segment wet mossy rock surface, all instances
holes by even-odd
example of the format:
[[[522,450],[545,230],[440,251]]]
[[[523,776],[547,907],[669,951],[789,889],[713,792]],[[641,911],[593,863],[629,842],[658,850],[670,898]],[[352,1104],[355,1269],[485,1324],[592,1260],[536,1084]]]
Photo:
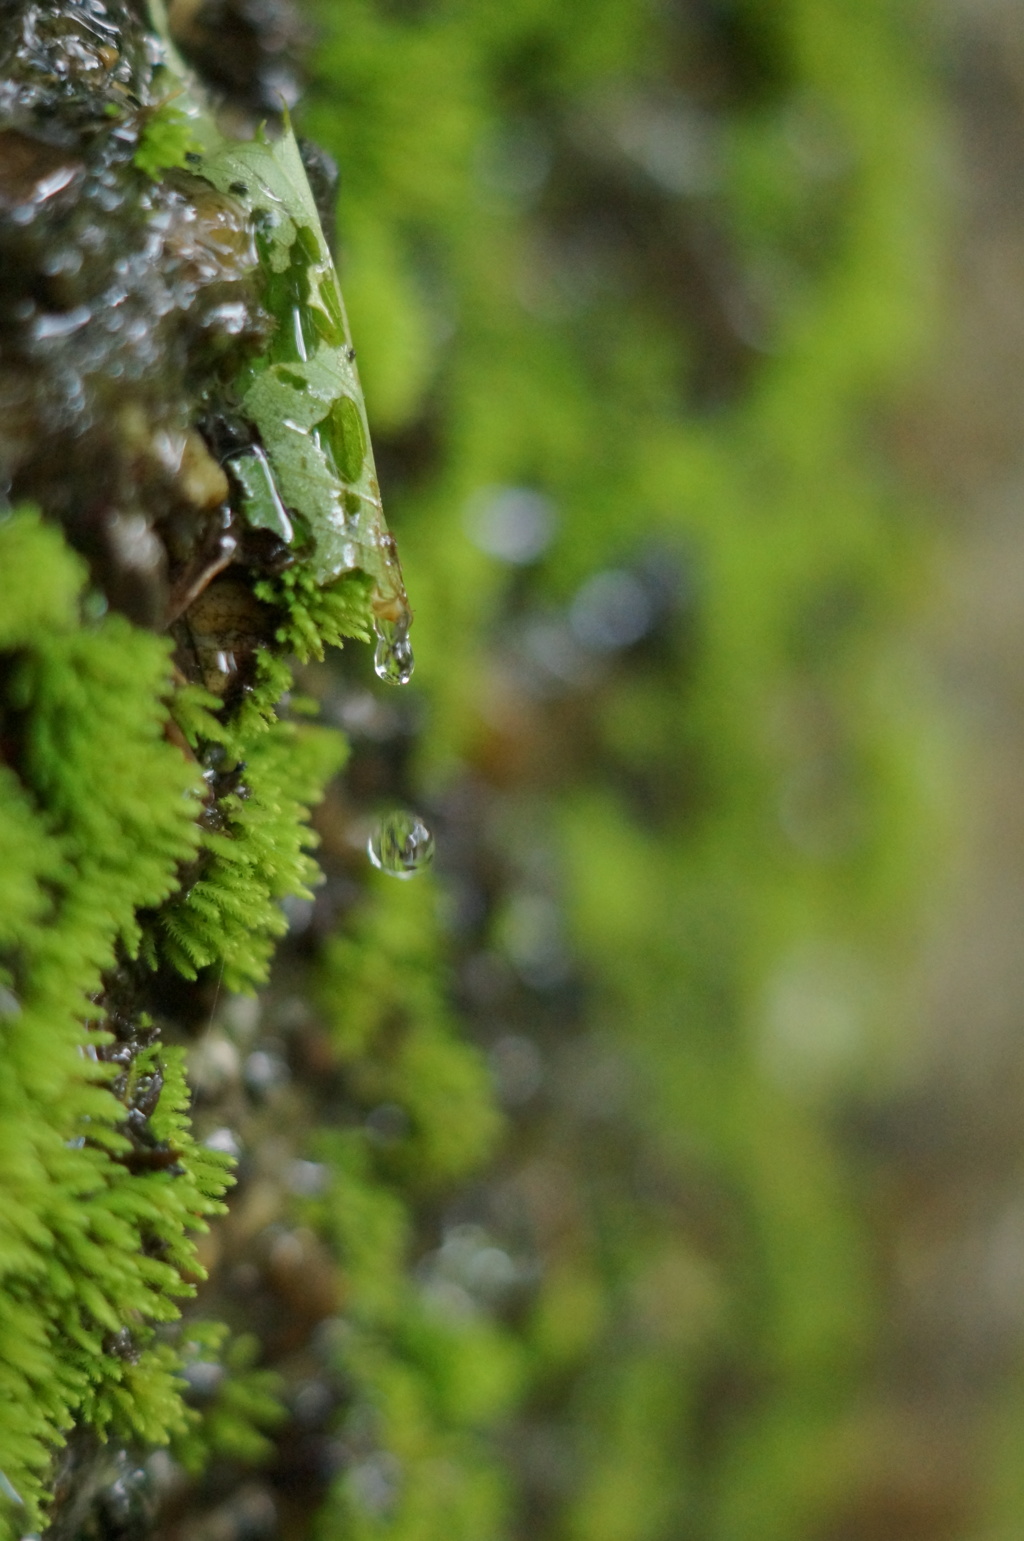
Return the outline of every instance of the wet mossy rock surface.
[[[877,1486],[862,1397],[879,1307],[868,1275],[852,1113],[869,1094],[888,968],[922,861],[926,727],[907,706],[898,627],[917,573],[920,534],[877,454],[877,412],[919,344],[912,316],[934,255],[924,139],[931,111],[913,8],[807,1],[592,6],[177,0],[166,7],[172,52],[140,2],[0,6],[0,1401],[0,1539],[206,1541],[808,1541],[852,1535]],[[342,170],[341,263],[389,510],[397,509],[423,655],[411,692],[378,689],[363,645],[375,622],[403,630],[404,589],[383,524],[347,323],[311,203],[330,221],[333,154]],[[371,816],[392,806],[421,810],[438,834],[440,878],[390,884],[365,857]],[[266,144],[293,108],[311,183],[297,204]],[[807,1021],[840,1022],[823,1050]]]
[[[258,346],[270,325],[256,298],[254,244],[240,208],[185,171],[158,180],[135,164],[159,107],[160,73],[154,40],[129,7],[12,6],[4,16],[3,193],[4,468],[13,499],[30,499],[63,524],[70,540],[89,562],[92,579],[111,604],[138,623],[162,629],[168,615],[175,576],[216,540],[227,490],[224,475],[195,431],[197,408],[242,349]]]
[[[146,6],[80,3],[8,5],[0,18],[0,454],[6,506],[0,519],[0,723],[4,848],[0,889],[3,1225],[0,1259],[3,1413],[0,1435],[0,1529],[6,1537],[50,1526],[54,1535],[135,1534],[154,1519],[170,1488],[144,1466],[150,1450],[172,1446],[169,1468],[180,1487],[214,1455],[257,1463],[271,1448],[261,1432],[284,1418],[277,1377],[255,1363],[274,1347],[180,1312],[209,1271],[195,1243],[234,1182],[238,1134],[194,1139],[185,1055],[219,998],[264,984],[274,943],[288,928],[283,902],[308,903],[316,880],[308,812],[345,756],[341,735],[306,722],[312,703],[280,701],[292,681],[287,657],[311,655],[393,617],[401,573],[375,504],[354,556],[327,562],[297,506],[276,533],[257,517],[241,467],[263,468],[263,496],[282,511],[253,418],[241,411],[239,377],[252,381],[282,343],[267,291],[289,278],[287,249],[245,187],[219,191],[212,159],[227,144]],[[302,246],[301,276],[320,272],[318,295],[335,296],[330,342],[352,396],[327,397],[349,407],[318,466],[376,491],[342,306],[297,152],[290,238]],[[300,1349],[337,1296],[326,1252],[313,1307],[292,1334]],[[240,23],[254,50],[246,87],[260,97],[257,67],[274,60],[273,35]],[[277,1161],[257,1232],[263,1237],[288,1192]],[[251,1070],[252,1104],[236,1110],[236,1126],[261,1107],[268,1089]],[[358,517],[358,494],[338,495],[338,519]],[[244,118],[234,123],[240,154],[258,126]]]

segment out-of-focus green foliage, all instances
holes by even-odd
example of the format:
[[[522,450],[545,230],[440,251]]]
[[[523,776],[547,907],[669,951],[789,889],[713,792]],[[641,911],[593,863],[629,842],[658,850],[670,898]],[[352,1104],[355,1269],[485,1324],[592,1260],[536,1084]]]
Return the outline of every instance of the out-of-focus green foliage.
[[[409,1186],[429,1190],[473,1171],[493,1152],[498,1130],[485,1069],[479,1057],[458,1043],[458,1026],[446,997],[443,976],[439,977],[436,896],[427,884],[379,894],[350,934],[330,943],[319,983],[339,1062],[347,1071],[353,1096],[369,1110],[382,1104],[402,1105],[410,1120],[410,1134],[397,1161]]]
[[[418,685],[431,713],[420,762],[421,787],[440,801],[469,776],[487,785],[507,882],[475,943],[481,955],[528,979],[560,941],[585,994],[583,1010],[558,1014],[538,986],[535,1029],[549,1068],[570,1060],[549,1118],[529,1118],[508,1162],[513,1186],[532,1161],[548,1201],[567,1184],[569,1216],[536,1241],[545,1274],[526,1322],[528,1387],[516,1418],[498,1401],[524,1533],[609,1541],[681,1537],[774,1541],[817,1534],[857,1488],[857,1385],[872,1348],[875,1304],[853,1170],[833,1135],[837,1100],[888,1062],[890,966],[913,926],[911,901],[930,840],[929,724],[914,704],[914,663],[900,632],[926,560],[915,518],[885,467],[879,409],[917,356],[928,318],[935,241],[926,50],[914,6],[792,0],[782,5],[372,4],[314,4],[316,77],[302,123],[341,163],[341,265],[384,481],[417,616]],[[477,1539],[502,1533],[503,1502],[454,1510],[437,1495],[457,1477],[444,1460],[403,1466],[401,1503],[366,1506],[368,1534]],[[669,598],[643,644],[588,648],[580,618],[607,572],[664,581]],[[512,565],[470,537],[497,488],[545,497],[558,525],[544,555]],[[391,1399],[379,1389],[383,1445],[404,1460]],[[376,1029],[350,1005],[345,1042],[364,1044]],[[444,1093],[429,1069],[421,1085],[424,1107]],[[367,966],[350,942],[349,981]]]
[[[497,1126],[481,1060],[460,1041],[439,970],[435,895],[429,883],[402,889],[383,883],[352,935],[334,941],[319,978],[323,1008],[357,1107],[397,1109],[408,1121],[408,1136],[392,1150],[374,1150],[372,1129],[320,1133],[312,1150],[335,1174],[329,1193],[309,1207],[308,1216],[329,1239],[344,1270],[347,1299],[332,1355],[357,1392],[346,1418],[346,1432],[360,1455],[337,1486],[321,1521],[323,1536],[373,1537],[385,1516],[387,1530],[401,1535],[492,1535],[506,1507],[504,1483],[485,1435],[513,1409],[522,1383],[522,1350],[498,1325],[474,1311],[468,1299],[454,1311],[441,1274],[426,1286],[409,1276],[411,1240],[408,1198],[423,1199],[471,1175],[494,1150]]]
[[[270,1371],[253,1368],[260,1353],[259,1340],[250,1334],[230,1339],[225,1325],[215,1322],[191,1321],[182,1352],[183,1369],[187,1372],[200,1365],[216,1382],[214,1392],[200,1416],[196,1416],[173,1442],[174,1455],[188,1471],[201,1472],[212,1452],[254,1465],[270,1456],[273,1448],[263,1431],[279,1425],[283,1417],[279,1377]]]

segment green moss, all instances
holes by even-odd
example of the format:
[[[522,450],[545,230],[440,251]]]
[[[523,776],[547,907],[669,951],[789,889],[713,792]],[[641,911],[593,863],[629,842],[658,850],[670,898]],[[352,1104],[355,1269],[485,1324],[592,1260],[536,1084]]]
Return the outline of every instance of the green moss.
[[[441,1533],[456,1541],[478,1541],[503,1535],[507,1512],[507,1485],[493,1448],[493,1426],[512,1409],[524,1383],[522,1352],[511,1336],[477,1311],[450,1306],[411,1277],[409,1213],[365,1136],[323,1133],[315,1140],[316,1155],[329,1163],[335,1179],[324,1198],[309,1206],[308,1216],[331,1243],[343,1271],[347,1297],[345,1321],[334,1337],[332,1360],[353,1390],[344,1429],[364,1452],[363,1459],[337,1481],[317,1522],[317,1535],[368,1538],[383,1533],[402,1541]]]
[[[308,853],[316,838],[308,827],[308,810],[345,757],[341,736],[306,724],[267,719],[252,707],[241,728],[224,726],[212,713],[218,702],[193,688],[182,699],[177,719],[202,760],[213,757],[222,775],[237,769],[238,787],[210,801],[214,827],[201,830],[199,859],[179,893],[150,921],[146,954],[153,962],[161,954],[186,978],[195,979],[200,968],[217,965],[227,989],[251,991],[265,980],[274,943],[288,927],[279,901],[287,896],[308,897],[319,872]]]
[[[917,766],[929,748],[901,674],[898,622],[912,590],[919,538],[879,464],[865,415],[913,356],[932,239],[921,145],[929,117],[909,12],[808,1],[739,7],[734,23],[747,75],[713,96],[729,50],[700,65],[701,39],[670,32],[685,8],[508,6],[392,8],[349,0],[317,7],[321,80],[307,122],[343,165],[346,279],[373,420],[413,462],[394,492],[413,597],[434,789],[451,770],[498,782],[494,865],[509,891],[474,942],[514,977],[516,896],[537,878],[559,892],[586,1022],[557,1023],[558,1049],[612,1068],[612,1111],[591,1122],[553,1073],[550,1104],[508,1156],[548,1180],[564,1220],[537,1242],[545,1272],[534,1305],[511,1323],[446,1285],[435,1253],[445,1195],[492,1156],[502,1135],[480,1056],[465,1045],[451,1002],[434,886],[377,884],[324,954],[315,995],[355,1115],[389,1104],[404,1132],[384,1144],[358,1123],[310,1132],[308,1153],[330,1167],[326,1193],[297,1207],[331,1244],[344,1284],[332,1355],[351,1395],[336,1435],[356,1455],[318,1520],[323,1537],[487,1541],[515,1530],[499,1445],[551,1455],[528,1497],[534,1534],[626,1541],[823,1534],[846,1469],[834,1460],[875,1326],[855,1181],[834,1139],[834,1102],[884,1060],[889,1022],[849,990],[862,1032],[850,1061],[804,1058],[776,1033],[777,998],[826,1015],[835,950],[883,981],[922,849]],[[316,882],[306,810],[344,749],[320,728],[276,716],[291,670],[279,655],[261,652],[254,688],[229,712],[201,690],[174,691],[170,708],[195,760],[166,739],[167,649],[116,619],[83,620],[80,569],[50,532],[22,517],[0,527],[7,596],[0,618],[5,741],[27,746],[0,774],[0,992],[0,1187],[12,1197],[0,1214],[0,1468],[20,1492],[40,1495],[51,1448],[72,1420],[167,1439],[193,1469],[212,1451],[260,1460],[274,1389],[217,1327],[189,1327],[183,1349],[150,1336],[193,1276],[187,1232],[217,1204],[223,1175],[188,1143],[179,1088],[160,1102],[162,1138],[183,1151],[182,1173],[129,1173],[106,1068],[79,1052],[101,1038],[83,1025],[105,968],[121,952],[255,989],[284,926],[279,902]],[[637,652],[597,662],[595,691],[567,692],[571,714],[525,697],[498,772],[488,738],[503,703],[480,695],[511,675],[502,637],[525,616],[563,617],[583,581],[649,555],[681,573],[679,608]],[[617,242],[588,289],[560,244],[567,186],[581,161],[613,205],[623,184],[660,232],[679,229],[679,272]],[[371,628],[369,584],[352,575],[321,591],[297,565],[257,591],[281,615],[276,643],[304,659]],[[482,488],[538,486],[556,502],[561,524],[542,562],[513,574],[465,539],[465,506]],[[708,86],[713,188],[670,192],[625,146],[651,100],[657,127]],[[734,258],[714,344],[739,360],[719,394],[701,395],[714,282],[690,310],[683,277],[711,238]],[[201,1426],[187,1416],[173,1379],[182,1355],[234,1362]],[[134,1366],[102,1348],[128,1308],[141,1356]],[[172,109],[146,151],[156,168],[183,151]],[[551,174],[530,189],[505,175],[525,147]],[[755,340],[741,303],[767,298]],[[159,1261],[138,1242],[163,1226]],[[614,212],[593,225],[598,257]],[[794,800],[820,774],[826,796]]]
[[[146,118],[138,146],[133,157],[135,166],[155,180],[159,180],[164,171],[187,166],[190,157],[202,148],[191,120],[184,111],[175,105],[172,97],[155,108]]]
[[[436,914],[436,893],[429,879],[399,886],[384,877],[350,932],[329,942],[317,990],[341,1065],[346,1069],[352,1096],[368,1109],[391,1102],[408,1114],[408,1135],[387,1156],[389,1170],[405,1187],[424,1190],[449,1183],[478,1167],[494,1148],[501,1127],[490,1097],[489,1079],[480,1054],[463,1040],[446,991],[443,955]]]
[[[340,647],[348,639],[368,641],[372,633],[371,596],[373,581],[363,573],[348,573],[327,587],[320,587],[300,565],[287,570],[277,581],[265,581],[256,586],[257,596],[281,610],[284,617],[276,633],[277,641],[304,662],[312,658],[323,660],[325,647]]]
[[[0,826],[5,837],[0,916],[3,979],[0,1096],[0,1180],[6,1197],[0,1217],[0,1449],[3,1469],[35,1525],[53,1449],[74,1421],[160,1443],[183,1421],[174,1352],[153,1342],[153,1324],[171,1320],[201,1273],[190,1236],[221,1208],[228,1162],[196,1148],[187,1134],[187,1096],[179,1065],[169,1050],[162,1058],[167,1083],[153,1131],[180,1149],[179,1170],[134,1174],[125,1163],[124,1108],[108,1087],[113,1068],[97,1061],[95,1049],[109,1039],[92,1020],[104,972],[139,943],[138,910],[165,900],[198,846],[199,786],[195,768],[165,736],[171,679],[167,644],[111,614],[91,623],[80,618],[84,571],[54,531],[25,511],[0,520],[0,564],[18,602],[6,608],[0,634],[4,742],[17,745],[16,761],[0,768]],[[119,1354],[116,1335],[128,1329],[133,1353]]]
[[[261,1348],[257,1339],[248,1333],[232,1338],[223,1323],[193,1320],[189,1322],[182,1349],[183,1369],[199,1363],[213,1369],[219,1378],[214,1392],[200,1411],[190,1410],[189,1428],[173,1440],[173,1454],[190,1473],[199,1474],[214,1454],[255,1466],[267,1458],[273,1447],[267,1434],[281,1423],[286,1415],[281,1400],[281,1377],[270,1371],[254,1367]]]
[[[504,5],[394,12],[366,0],[314,7],[322,39],[305,126],[342,164],[345,281],[371,419],[391,435],[404,566],[417,607],[418,680],[432,723],[421,766],[434,795],[470,784],[485,812],[486,915],[469,946],[515,973],[515,907],[538,886],[563,923],[584,1022],[551,1028],[545,992],[479,1012],[479,1031],[535,1032],[552,1065],[607,1063],[616,1088],[593,1133],[554,1069],[510,1148],[510,1168],[544,1168],[573,1218],[538,1244],[547,1272],[532,1330],[531,1390],[509,1448],[551,1447],[551,1471],[520,1470],[532,1535],[613,1538],[824,1534],[846,1473],[833,1462],[876,1325],[856,1176],[835,1138],[834,1106],[879,1077],[893,1040],[889,990],[934,827],[927,794],[934,739],[901,665],[901,631],[921,572],[922,534],[865,424],[920,354],[937,249],[929,138],[936,125],[917,8],[813,3],[719,7],[711,27],[698,7]],[[583,681],[534,669],[532,622],[557,637],[587,579],[620,568],[678,581],[672,609],[636,649],[587,658]],[[395,1003],[396,1044],[376,1019],[375,1000],[392,996],[394,967],[369,972],[365,929],[332,952],[347,1005],[333,1014],[335,1040],[364,1096],[394,1099],[407,1013]],[[556,536],[536,564],[512,570],[466,540],[467,519],[492,488],[538,489],[557,511]],[[425,1466],[406,1472],[426,1535],[445,1534],[441,1475]],[[855,1022],[852,1048],[820,1052],[831,1010]],[[414,1186],[413,1135],[378,1167]],[[806,1052],[782,1039],[801,1009],[808,1015]],[[397,1509],[377,1533],[403,1533]],[[442,1084],[425,1070],[422,1103]],[[710,1439],[696,1409],[715,1408]]]
[[[523,1382],[522,1351],[510,1334],[468,1303],[463,1311],[411,1274],[416,1202],[476,1168],[494,1147],[498,1128],[481,1059],[460,1037],[447,996],[436,918],[436,895],[429,880],[402,887],[381,881],[348,933],[329,944],[317,981],[317,999],[345,1079],[347,1099],[368,1111],[385,1101],[408,1119],[406,1136],[382,1145],[367,1130],[319,1131],[310,1141],[311,1154],[329,1166],[333,1178],[324,1196],[303,1206],[306,1219],[327,1239],[340,1265],[346,1312],[333,1341],[333,1362],[353,1390],[344,1425],[365,1455],[335,1486],[318,1523],[319,1535],[409,1538],[445,1533],[455,1541],[477,1541],[503,1533],[507,1489],[492,1448],[491,1430],[513,1405]]]
[[[54,530],[23,510],[0,519],[0,565],[13,598],[0,619],[0,735],[15,757],[0,769],[0,1043],[0,1183],[6,1196],[0,1217],[0,1468],[36,1526],[53,1452],[73,1423],[146,1445],[185,1438],[193,1461],[201,1445],[256,1456],[265,1446],[245,1429],[267,1413],[268,1384],[247,1371],[202,1432],[194,1430],[181,1399],[180,1349],[153,1336],[156,1325],[173,1321],[203,1275],[191,1237],[222,1209],[231,1160],[197,1145],[191,1134],[181,1050],[154,1045],[135,1054],[126,1087],[112,1088],[115,1067],[96,1057],[110,1038],[96,1012],[107,972],[136,954],[173,961],[188,978],[203,966],[218,966],[229,988],[250,988],[264,976],[273,939],[285,928],[278,900],[315,880],[306,811],[343,755],[340,738],[309,725],[272,720],[266,696],[281,677],[268,669],[261,709],[250,714],[241,732],[218,721],[215,700],[196,690],[172,690],[168,642],[83,602],[85,571]],[[164,1086],[148,1122],[148,1138],[170,1154],[162,1169],[136,1169],[122,1124],[136,1084],[158,1070]],[[216,800],[171,730],[170,701],[198,753],[246,761],[245,783]],[[200,821],[215,801],[217,829]]]

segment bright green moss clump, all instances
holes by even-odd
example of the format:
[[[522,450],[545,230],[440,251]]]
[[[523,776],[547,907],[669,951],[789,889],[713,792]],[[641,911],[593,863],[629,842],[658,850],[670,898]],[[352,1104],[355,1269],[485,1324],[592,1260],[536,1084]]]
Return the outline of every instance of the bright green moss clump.
[[[107,976],[139,955],[170,960],[189,978],[203,965],[219,965],[232,988],[250,987],[263,976],[272,940],[284,927],[278,899],[306,891],[313,875],[305,810],[341,757],[338,736],[276,720],[266,700],[247,720],[259,728],[252,742],[224,727],[199,692],[185,691],[178,712],[198,748],[246,758],[247,787],[222,797],[212,820],[210,788],[170,722],[172,682],[168,642],[134,627],[84,594],[84,566],[34,513],[21,510],[0,519],[0,562],[6,597],[0,620],[0,1050],[0,1470],[21,1504],[10,1498],[12,1533],[38,1527],[53,1452],[73,1423],[145,1445],[188,1436],[193,1418],[182,1405],[178,1350],[153,1336],[203,1276],[191,1236],[223,1209],[231,1159],[197,1145],[191,1134],[181,1051],[156,1044],[133,1053],[127,1069],[102,1057],[112,1040],[101,1004]],[[149,1084],[158,1089],[145,1126],[152,1163],[138,1163],[123,1126]],[[265,1415],[266,1388],[257,1387],[255,1414]]]
[[[202,856],[195,876],[155,917],[147,941],[147,954],[154,961],[164,955],[184,978],[195,979],[200,968],[218,965],[228,990],[250,991],[265,981],[274,941],[288,929],[279,901],[289,894],[308,898],[318,870],[307,852],[314,839],[308,827],[308,808],[343,759],[343,742],[336,733],[277,719],[268,703],[264,715],[251,705],[246,719],[251,737],[233,725],[226,728],[212,712],[217,700],[194,687],[181,693],[174,712],[194,746],[208,758],[214,750],[218,764],[243,767],[244,782],[217,798],[216,826],[201,831]]]
[[[165,1087],[154,1135],[174,1140],[180,1171],[135,1173],[119,1160],[129,1143],[119,1131],[125,1108],[107,1087],[116,1067],[98,1062],[96,1049],[110,1038],[91,1020],[105,971],[139,944],[138,909],[163,903],[175,887],[177,866],[192,859],[198,843],[199,784],[196,769],[164,735],[170,676],[167,644],[111,614],[91,621],[81,615],[82,568],[54,531],[22,512],[0,522],[0,563],[7,595],[0,623],[0,719],[6,755],[15,750],[14,762],[0,765],[0,951],[2,1072],[0,1076],[0,1269],[0,1448],[5,1476],[23,1500],[31,1529],[53,1448],[74,1420],[159,1442],[184,1423],[171,1351],[152,1342],[152,1324],[177,1316],[176,1299],[192,1290],[185,1277],[201,1274],[189,1236],[219,1210],[228,1178],[226,1160],[191,1143],[183,1117],[187,1096],[174,1059],[162,1054]],[[125,1355],[117,1335],[128,1329],[133,1351]]]

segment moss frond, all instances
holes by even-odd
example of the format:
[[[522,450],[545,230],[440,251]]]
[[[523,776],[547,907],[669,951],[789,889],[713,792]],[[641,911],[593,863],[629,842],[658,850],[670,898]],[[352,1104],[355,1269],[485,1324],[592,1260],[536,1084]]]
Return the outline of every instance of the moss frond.
[[[309,574],[297,567],[287,570],[279,579],[263,581],[255,590],[261,599],[278,607],[285,615],[277,631],[277,641],[304,662],[312,658],[323,659],[325,647],[340,646],[348,639],[368,641],[372,635],[371,580],[361,572],[345,573],[329,587],[319,588]]]
[[[320,874],[308,853],[316,841],[308,823],[310,806],[321,797],[324,784],[344,760],[344,743],[338,734],[307,724],[260,721],[256,735],[247,741],[236,732],[226,737],[232,759],[244,766],[244,784],[217,802],[224,828],[203,831],[200,871],[192,883],[158,912],[159,946],[174,966],[188,978],[217,961],[223,968],[223,984],[232,991],[252,991],[265,980],[274,941],[287,929],[280,901],[288,896],[308,897]]]

